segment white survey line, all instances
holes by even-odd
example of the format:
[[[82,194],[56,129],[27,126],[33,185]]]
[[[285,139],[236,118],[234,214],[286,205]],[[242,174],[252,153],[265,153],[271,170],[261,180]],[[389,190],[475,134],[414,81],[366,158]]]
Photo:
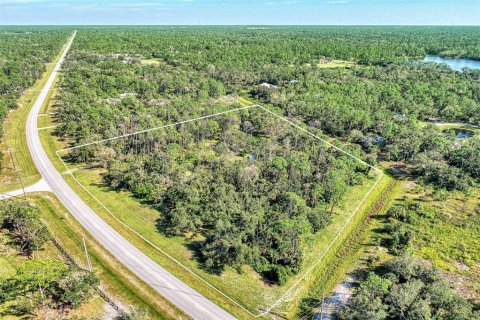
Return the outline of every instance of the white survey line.
[[[55,113],[45,113],[44,114],[40,114],[36,115],[39,117],[52,116],[57,114]]]
[[[53,125],[53,126],[42,127],[37,129],[39,131],[43,130],[52,129],[56,127],[57,127],[57,125]]]
[[[67,151],[91,145],[97,144],[114,140],[131,136],[144,133],[155,131],[169,127],[172,127],[183,124],[196,121],[214,117],[233,112],[235,112],[254,107],[258,107],[258,105],[250,105],[243,107],[229,110],[196,118],[182,121],[157,127],[147,129],[118,136],[114,137],[87,143],[72,147],[57,150],[58,152]]]
[[[264,315],[268,313],[286,297],[305,277],[312,272],[315,267],[320,263],[333,245],[342,232],[361,207],[383,176],[383,172],[382,171],[374,184],[369,190],[362,200],[343,225],[329,244],[323,253],[314,265],[313,265],[285,292],[276,302],[265,311],[259,315]]]
[[[322,138],[316,135],[300,126],[289,120],[279,115],[260,105],[259,106],[260,108],[280,119],[286,122],[300,130],[317,139],[332,147],[341,152],[349,156],[363,164],[375,170],[381,170],[373,166],[362,160],[350,153],[336,146]]]
[[[78,184],[104,209],[118,222],[181,267],[193,275],[204,283],[253,317],[257,318],[266,315],[289,295],[295,287],[315,269],[329,251],[345,228],[362,206],[368,197],[378,184],[384,174],[382,170],[369,164],[350,153],[336,146],[302,127],[266,108],[257,104],[229,110],[187,120],[134,132],[114,137],[91,142],[67,148],[60,149],[55,152],[57,156],[73,179]],[[291,286],[287,291],[268,308],[264,311],[258,314],[254,314],[239,303],[183,264],[178,260],[150,241],[133,228],[129,226],[121,220],[111,211],[94,195],[73,175],[73,173],[63,160],[59,153],[84,147],[127,137],[139,134],[176,126],[187,123],[197,121],[247,109],[257,107],[298,129],[310,136],[341,152],[366,166],[370,167],[379,173],[379,177],[365,195],[361,201],[336,233],[334,237],[316,262],[296,281]]]
[[[160,252],[184,269],[193,275],[204,283],[211,288],[252,316],[254,317],[258,317],[258,315],[255,315],[232,298],[227,295],[210,283],[184,265],[179,261],[159,247],[146,238],[137,231],[128,225],[120,219],[111,211],[91,192],[75,177],[70,169],[66,164],[58,153],[60,150],[56,151],[57,156],[65,167],[70,175],[80,186],[83,189],[104,209],[118,222],[126,228],[132,232],[158,251]]]

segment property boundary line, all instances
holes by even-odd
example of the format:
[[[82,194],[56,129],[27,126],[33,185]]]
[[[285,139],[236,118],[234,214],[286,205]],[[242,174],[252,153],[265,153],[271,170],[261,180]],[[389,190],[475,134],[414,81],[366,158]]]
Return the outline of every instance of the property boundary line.
[[[205,119],[219,116],[225,114],[229,113],[236,112],[254,107],[259,107],[259,105],[250,105],[246,106],[221,112],[199,117],[178,122],[174,123],[147,129],[134,132],[110,138],[95,141],[88,143],[83,144],[76,146],[62,149],[55,151],[58,152],[67,151],[80,148],[87,146],[101,143],[119,139],[131,136],[149,132],[155,131],[169,127],[172,127],[191,122],[193,122]]]
[[[90,196],[112,217],[123,226],[132,232],[148,244],[204,283],[209,287],[253,317],[258,318],[266,315],[288,296],[292,291],[295,288],[317,267],[334,244],[340,235],[356,214],[384,175],[383,170],[371,165],[348,152],[336,146],[293,122],[262,106],[257,104],[246,106],[204,116],[199,117],[161,126],[138,131],[110,138],[95,141],[71,147],[60,149],[55,151],[56,155],[66,169],[68,173],[81,188]],[[253,108],[257,107],[307,134],[308,135],[318,140],[371,168],[379,174],[379,176],[354,210],[347,218],[345,222],[336,233],[334,237],[321,255],[313,265],[296,281],[269,307],[263,311],[256,314],[253,313],[234,299],[193,271],[184,265],[178,260],[139,233],[120,219],[75,177],[73,173],[63,160],[59,153],[102,143],[140,134],[159,130],[170,127],[174,127],[183,124],[193,122],[247,109]]]

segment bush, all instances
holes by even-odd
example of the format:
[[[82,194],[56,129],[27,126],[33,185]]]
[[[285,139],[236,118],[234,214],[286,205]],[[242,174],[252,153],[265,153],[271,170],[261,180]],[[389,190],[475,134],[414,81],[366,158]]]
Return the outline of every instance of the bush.
[[[369,320],[373,319],[382,320],[412,319],[461,320],[469,320],[478,319],[479,313],[474,311],[473,305],[464,299],[456,295],[441,277],[440,272],[427,261],[407,255],[403,255],[387,262],[374,272],[370,272],[368,276],[360,285],[346,305],[337,313],[339,319],[350,320]]]
[[[387,242],[387,247],[392,254],[398,255],[404,253],[408,251],[410,246],[410,242],[413,236],[413,232],[407,228],[404,224],[398,223],[389,227],[389,234],[391,234],[390,238]]]
[[[58,300],[75,308],[93,296],[96,292],[99,282],[99,278],[94,273],[85,271],[78,268],[71,267],[58,282],[59,295]]]
[[[29,252],[33,250],[38,250],[47,242],[50,236],[48,231],[45,225],[41,219],[39,210],[26,202],[19,202],[9,201],[0,208],[0,224],[10,231],[10,235],[18,240],[21,246],[20,250]]]
[[[9,307],[7,312],[12,315],[15,316],[21,316],[26,315],[33,314],[36,308],[40,303],[40,300],[38,296],[33,297],[35,298],[29,297],[20,297],[14,301],[14,303]]]

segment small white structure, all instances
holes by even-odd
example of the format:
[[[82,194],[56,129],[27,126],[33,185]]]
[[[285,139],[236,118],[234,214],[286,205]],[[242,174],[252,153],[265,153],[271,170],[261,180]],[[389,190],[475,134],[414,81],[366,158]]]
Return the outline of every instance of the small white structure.
[[[260,84],[260,86],[268,88],[277,88],[277,86],[276,85],[265,82],[264,82]]]

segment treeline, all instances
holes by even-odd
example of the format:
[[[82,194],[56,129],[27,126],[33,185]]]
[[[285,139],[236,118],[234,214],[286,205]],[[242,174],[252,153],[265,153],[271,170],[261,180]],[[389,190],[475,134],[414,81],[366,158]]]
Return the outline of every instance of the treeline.
[[[90,28],[82,31],[74,48],[78,50],[107,54],[112,52],[161,58],[172,64],[192,66],[195,70],[212,72],[220,79],[233,83],[237,80],[247,83],[258,80],[261,74],[267,75],[291,65],[298,66],[317,61],[322,56],[358,62],[362,64],[380,64],[421,58],[427,54],[437,54],[480,59],[480,51],[477,40],[480,35],[479,27],[306,27],[281,27],[253,28],[246,26],[225,27],[174,27]]]
[[[2,135],[1,125],[9,110],[17,107],[17,100],[23,91],[33,85],[36,80],[39,79],[45,70],[45,64],[52,61],[56,55],[58,55],[62,46],[67,40],[69,32],[62,28],[40,27],[6,27],[0,27],[0,139]],[[1,168],[1,158],[0,160],[0,170]]]
[[[40,259],[34,257],[33,253],[41,251],[50,237],[49,232],[41,219],[39,210],[30,204],[10,201],[2,204],[0,208],[0,225],[3,231],[2,236],[7,236],[9,244],[15,246],[21,254],[29,256],[29,259],[15,266],[16,272],[12,274],[8,273],[0,274],[0,316],[5,317],[11,315],[21,317],[38,315],[46,308],[57,310],[59,316],[69,308],[76,308],[96,294],[99,280],[94,274],[66,264],[62,260],[48,258]]]
[[[480,59],[480,51],[477,40],[480,35],[480,30],[476,27],[435,27],[429,28],[413,27],[274,27],[263,29],[255,29],[247,27],[197,27],[193,28],[167,27],[137,27],[133,28],[92,28],[81,30],[74,45],[76,51],[106,55],[113,53],[134,57],[158,58],[170,65],[197,72],[220,81],[231,91],[239,90],[241,86],[254,85],[264,81],[278,83],[282,79],[293,80],[298,70],[316,68],[323,57],[356,62],[363,65],[384,65],[397,61],[416,61],[421,59],[427,54],[443,54]]]

